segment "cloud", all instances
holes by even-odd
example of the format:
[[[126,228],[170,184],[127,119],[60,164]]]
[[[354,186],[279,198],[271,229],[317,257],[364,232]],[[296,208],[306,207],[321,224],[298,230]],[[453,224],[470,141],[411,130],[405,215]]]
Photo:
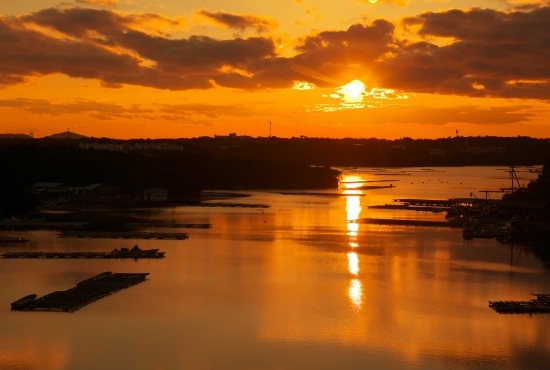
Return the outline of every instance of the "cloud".
[[[530,121],[535,115],[530,105],[514,105],[498,107],[489,107],[474,105],[465,105],[453,107],[413,106],[407,106],[387,105],[378,107],[374,106],[368,106],[372,109],[364,109],[360,112],[326,104],[323,106],[317,105],[311,110],[326,112],[331,112],[330,120],[334,121],[341,120],[354,120],[357,122],[362,122],[357,115],[363,114],[368,120],[370,124],[415,124],[442,125],[460,123],[479,125],[497,125],[521,123]]]
[[[77,3],[81,3],[85,4],[96,5],[113,8],[117,6],[119,2],[118,0],[76,0]]]
[[[100,119],[129,118],[136,114],[150,113],[154,111],[150,109],[143,109],[136,105],[126,108],[120,105],[112,103],[97,102],[92,100],[78,99],[68,103],[52,103],[48,100],[42,99],[14,98],[16,99],[0,99],[0,107],[7,108],[15,108],[19,110],[26,111],[34,114],[43,115],[59,116],[65,114],[75,114],[88,113],[93,117]]]
[[[362,2],[366,2],[371,4],[384,3],[389,3],[397,5],[402,7],[406,7],[407,5],[407,1],[405,0],[358,0],[356,1]]]
[[[188,103],[186,104],[157,104],[161,112],[173,114],[187,114],[192,113],[204,115],[211,118],[216,118],[221,115],[225,115],[238,117],[255,116],[264,116],[272,114],[262,109],[251,106],[239,105],[207,104],[203,103]]]
[[[102,9],[66,8],[52,8],[16,17],[0,17],[0,86],[18,84],[34,77],[58,73],[73,77],[97,79],[106,87],[121,87],[127,84],[174,90],[205,89],[217,86],[249,90],[269,88],[292,88],[296,81],[311,83],[318,87],[336,87],[354,79],[360,79],[371,88],[384,88],[388,90],[484,97],[550,99],[550,41],[548,24],[550,7],[541,5],[529,10],[502,11],[487,9],[454,10],[424,13],[403,20],[403,25],[414,33],[415,41],[405,39],[396,34],[396,26],[387,20],[379,19],[367,24],[355,24],[345,30],[331,30],[314,33],[298,41],[294,56],[278,56],[273,39],[266,37],[235,37],[226,40],[197,35],[176,39],[147,26],[153,24],[180,27],[181,21],[157,14],[131,14]],[[239,26],[239,19],[227,21],[237,27],[257,27],[252,20]],[[449,42],[436,44],[433,40],[445,39]],[[230,14],[218,12],[210,15]]]
[[[237,30],[243,32],[247,29],[255,29],[257,33],[261,33],[273,30],[279,27],[277,21],[270,18],[257,16],[248,14],[236,14],[220,11],[214,12],[210,12],[204,9],[195,12],[196,14],[225,27]]]

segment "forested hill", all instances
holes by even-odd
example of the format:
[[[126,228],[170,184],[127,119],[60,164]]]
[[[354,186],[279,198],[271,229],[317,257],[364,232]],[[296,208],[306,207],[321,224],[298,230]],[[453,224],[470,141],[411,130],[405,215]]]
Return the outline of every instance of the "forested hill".
[[[162,156],[171,151],[149,150],[146,148],[165,145],[177,149],[178,155],[194,155],[218,159],[233,157],[256,161],[263,160],[304,165],[331,166],[392,166],[396,167],[415,166],[509,165],[525,165],[542,164],[550,155],[550,139],[537,139],[526,137],[457,137],[437,139],[416,139],[404,138],[396,140],[368,139],[282,138],[256,138],[232,135],[212,138],[207,137],[184,139],[132,140],[117,140],[90,138],[74,140],[64,139],[36,139],[30,140],[0,139],[0,146],[13,145],[66,145],[70,146],[89,145],[118,146],[129,152],[146,152],[152,156]]]

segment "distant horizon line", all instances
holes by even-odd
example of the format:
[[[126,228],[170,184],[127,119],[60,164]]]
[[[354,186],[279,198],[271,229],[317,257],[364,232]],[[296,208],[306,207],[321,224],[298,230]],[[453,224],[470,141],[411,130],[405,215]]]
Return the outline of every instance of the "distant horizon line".
[[[40,137],[35,137],[28,134],[20,133],[0,133],[0,139],[36,139],[79,140],[85,140],[94,139],[101,140],[124,141],[151,140],[151,141],[172,140],[213,139],[236,139],[240,138],[253,139],[312,139],[335,140],[385,140],[389,141],[410,140],[431,140],[452,139],[463,138],[461,139],[474,138],[494,138],[501,139],[524,138],[542,140],[550,139],[550,137],[536,137],[519,135],[517,136],[495,136],[491,135],[463,136],[462,135],[430,138],[414,138],[409,136],[405,136],[400,138],[366,137],[344,137],[340,138],[336,137],[309,136],[305,135],[287,137],[274,135],[270,136],[261,136],[239,135],[234,133],[227,135],[220,135],[208,136],[208,135],[189,137],[156,137],[126,138],[128,139],[109,137],[87,136],[73,132],[64,131],[59,133]],[[61,137],[66,134],[73,137]]]

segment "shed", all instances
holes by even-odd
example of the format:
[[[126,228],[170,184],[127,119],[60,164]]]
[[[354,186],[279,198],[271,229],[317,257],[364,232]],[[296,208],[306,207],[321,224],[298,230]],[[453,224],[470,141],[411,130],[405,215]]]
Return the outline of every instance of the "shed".
[[[165,201],[168,199],[168,195],[169,191],[165,189],[158,187],[153,187],[143,191],[143,199],[146,201]]]

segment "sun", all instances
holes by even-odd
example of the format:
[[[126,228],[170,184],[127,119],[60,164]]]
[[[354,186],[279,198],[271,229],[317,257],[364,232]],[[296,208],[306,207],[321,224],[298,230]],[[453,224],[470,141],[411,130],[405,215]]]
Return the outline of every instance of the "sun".
[[[337,91],[339,94],[343,95],[343,100],[347,102],[361,102],[365,94],[365,90],[366,86],[364,83],[359,80],[354,80],[345,85],[340,87]]]

